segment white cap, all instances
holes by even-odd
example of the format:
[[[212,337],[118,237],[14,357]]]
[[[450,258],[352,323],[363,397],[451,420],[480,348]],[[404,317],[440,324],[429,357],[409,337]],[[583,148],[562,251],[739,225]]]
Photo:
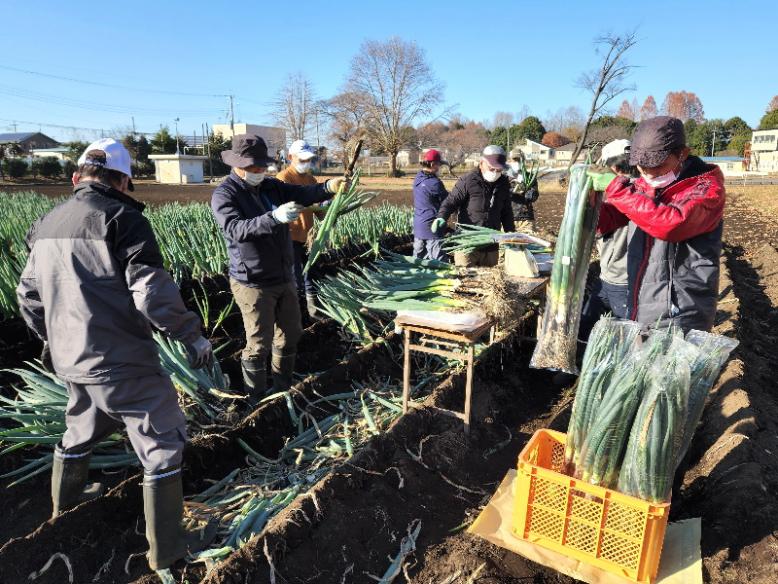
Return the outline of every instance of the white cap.
[[[103,166],[107,169],[118,171],[132,178],[131,163],[130,154],[123,144],[111,138],[104,138],[91,143],[77,161],[79,166],[87,163],[87,153],[93,150],[104,151],[106,158],[105,163],[94,164],[99,166]],[[88,163],[92,164],[91,159]]]
[[[626,139],[617,139],[603,146],[600,157],[597,164],[605,165],[607,161],[622,155],[629,153],[631,145],[630,141]]]
[[[289,149],[289,156],[296,155],[299,159],[303,161],[308,160],[316,156],[316,154],[310,145],[306,141],[302,140],[295,140],[291,145]]]

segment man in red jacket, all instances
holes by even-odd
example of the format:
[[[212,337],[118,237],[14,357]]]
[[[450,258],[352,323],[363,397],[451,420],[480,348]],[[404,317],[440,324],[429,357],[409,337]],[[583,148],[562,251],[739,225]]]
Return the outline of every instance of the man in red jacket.
[[[608,233],[629,223],[628,266],[628,317],[649,327],[676,324],[686,332],[691,329],[710,331],[714,323],[717,305],[725,191],[723,174],[717,166],[704,163],[700,158],[690,155],[690,149],[686,146],[683,124],[679,119],[666,116],[647,119],[637,127],[632,140],[629,163],[638,167],[641,177],[631,182],[628,177],[617,177],[608,185],[598,228],[601,233]]]

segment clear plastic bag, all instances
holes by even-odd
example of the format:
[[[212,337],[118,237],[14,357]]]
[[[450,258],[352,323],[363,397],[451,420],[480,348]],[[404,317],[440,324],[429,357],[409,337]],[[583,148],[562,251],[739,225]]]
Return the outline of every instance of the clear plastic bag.
[[[637,342],[642,327],[634,321],[616,319],[609,315],[601,318],[593,327],[583,360],[580,377],[576,386],[576,394],[566,437],[565,462],[567,475],[575,476],[581,449],[594,419],[594,415],[605,393],[617,368],[637,346]]]
[[[739,342],[735,339],[697,330],[690,330],[686,336],[686,341],[699,349],[696,359],[691,362],[690,390],[684,428],[675,467],[680,464],[688,449],[704,409],[707,397],[721,370],[733,350],[738,346]]]
[[[698,349],[677,336],[672,341],[665,354],[653,363],[647,377],[645,393],[634,419],[618,482],[618,491],[650,502],[659,503],[669,500],[677,458],[683,435],[687,409],[691,373],[690,362],[697,358]]]
[[[535,368],[544,368],[577,374],[576,357],[578,332],[585,285],[603,193],[591,191],[591,180],[586,173],[588,165],[578,164],[571,168],[565,210],[555,248],[551,276],[547,289],[546,302],[541,331],[529,366]]]

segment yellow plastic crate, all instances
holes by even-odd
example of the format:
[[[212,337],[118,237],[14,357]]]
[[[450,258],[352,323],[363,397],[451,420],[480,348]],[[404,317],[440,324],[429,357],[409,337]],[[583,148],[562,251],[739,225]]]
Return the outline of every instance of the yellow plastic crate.
[[[517,537],[563,554],[640,584],[649,584],[656,579],[670,504],[654,504],[570,477],[561,472],[564,460],[565,434],[543,429],[537,431],[519,456],[513,531]]]

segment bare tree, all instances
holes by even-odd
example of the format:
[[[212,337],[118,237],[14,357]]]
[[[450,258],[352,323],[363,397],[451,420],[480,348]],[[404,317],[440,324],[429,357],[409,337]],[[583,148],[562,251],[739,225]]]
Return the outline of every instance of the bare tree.
[[[431,114],[433,107],[442,101],[443,86],[435,77],[424,56],[423,52],[415,42],[393,37],[385,41],[366,40],[352,60],[345,91],[358,97],[364,112],[365,127],[371,142],[390,156],[391,175],[397,175],[397,154],[408,139],[407,129],[412,126],[414,121]]]
[[[342,92],[326,102],[322,102],[322,112],[329,120],[329,137],[339,145],[339,156],[343,161],[344,165],[348,164],[347,158],[350,147],[364,132],[364,114],[363,99],[358,95],[352,92]]]
[[[502,127],[507,128],[511,127],[515,123],[515,117],[513,113],[504,111],[499,111],[494,114],[493,119],[491,123],[491,127],[494,128]]]
[[[288,76],[286,81],[274,99],[272,115],[275,122],[286,130],[288,139],[292,141],[305,138],[307,131],[312,123],[317,105],[315,93],[311,81],[301,73],[296,73]]]
[[[624,85],[625,80],[632,68],[624,59],[625,53],[637,43],[636,34],[634,32],[621,35],[609,34],[601,36],[595,39],[596,54],[603,56],[600,68],[582,75],[576,84],[592,94],[592,101],[586,122],[571,159],[570,166],[575,162],[586,144],[589,128],[594,117],[604,109],[607,104],[625,92],[634,90],[633,86]]]

